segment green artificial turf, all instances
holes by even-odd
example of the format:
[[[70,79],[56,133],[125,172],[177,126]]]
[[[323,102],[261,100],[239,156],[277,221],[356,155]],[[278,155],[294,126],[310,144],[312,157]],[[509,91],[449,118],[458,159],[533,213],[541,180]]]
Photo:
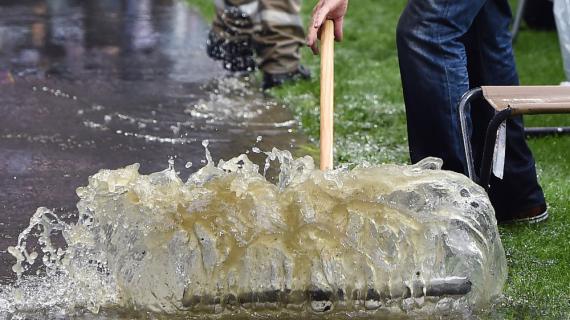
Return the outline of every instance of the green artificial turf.
[[[408,162],[405,116],[395,45],[395,28],[398,17],[405,4],[403,0],[356,0],[351,3],[346,21],[344,41],[336,45],[335,55],[335,142],[337,162],[348,162],[359,163],[365,161],[374,163],[393,162]],[[534,226],[525,225],[502,227],[500,229],[509,264],[509,275],[502,304],[485,317],[494,318],[530,319],[543,318],[557,319],[570,317],[570,136],[532,138],[528,141],[536,158],[539,175],[550,207],[550,220]],[[564,79],[557,35],[553,32],[530,31],[523,28],[516,43],[515,52],[522,84],[557,84]],[[314,72],[313,80],[286,85],[271,92],[290,107],[300,122],[303,131],[314,143],[304,148],[304,153],[317,150],[319,130],[319,87],[318,83],[319,59],[311,55],[308,49],[303,52],[304,63]],[[539,126],[570,125],[570,115],[558,116],[531,116],[526,119],[527,126]],[[306,22],[315,1],[304,1],[303,14]],[[204,12],[212,9],[207,0],[188,0],[193,4],[202,5]]]

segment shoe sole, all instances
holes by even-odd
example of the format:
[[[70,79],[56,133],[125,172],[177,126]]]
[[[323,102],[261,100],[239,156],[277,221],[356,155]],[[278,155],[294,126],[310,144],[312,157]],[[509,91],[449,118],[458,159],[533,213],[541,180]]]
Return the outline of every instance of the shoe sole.
[[[528,218],[516,219],[499,222],[499,224],[505,225],[512,224],[523,223],[534,224],[542,222],[549,218],[549,215],[547,210],[545,211],[539,215],[532,217]]]

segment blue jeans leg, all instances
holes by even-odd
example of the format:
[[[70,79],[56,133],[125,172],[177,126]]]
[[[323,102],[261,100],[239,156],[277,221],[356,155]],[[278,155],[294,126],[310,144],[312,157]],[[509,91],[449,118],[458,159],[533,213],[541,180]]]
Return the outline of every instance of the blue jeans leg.
[[[489,0],[481,9],[472,26],[466,41],[466,45],[468,56],[468,70],[471,88],[485,85],[519,85],[511,42],[512,38],[509,29],[511,14],[510,8],[506,0]],[[538,183],[534,158],[525,140],[523,120],[520,116],[507,121],[507,136],[504,178],[500,180],[492,176],[489,195],[494,205],[498,217],[506,219],[519,212],[545,203],[543,192]],[[486,128],[494,112],[486,102],[482,101],[472,106],[472,117],[473,129],[472,142],[477,160],[480,159],[483,146]]]
[[[398,52],[407,114],[410,155],[414,163],[430,155],[444,159],[444,169],[465,173],[465,159],[462,146],[457,107],[462,94],[474,86],[497,84],[518,84],[508,29],[510,10],[506,0],[410,0],[399,21],[397,35]],[[518,210],[543,203],[542,191],[538,185],[532,157],[525,142],[520,118],[508,122],[508,137],[507,164],[505,180],[493,180],[490,196],[499,217],[509,215]],[[492,115],[487,107],[474,107],[472,111],[474,145],[477,152],[482,140],[480,133]]]
[[[463,172],[465,166],[458,117],[457,104],[462,95],[469,89],[466,50],[462,39],[469,29],[485,0],[410,0],[399,21],[397,32],[397,45],[407,117],[408,138],[411,159],[413,163],[431,155],[444,159],[444,169]]]

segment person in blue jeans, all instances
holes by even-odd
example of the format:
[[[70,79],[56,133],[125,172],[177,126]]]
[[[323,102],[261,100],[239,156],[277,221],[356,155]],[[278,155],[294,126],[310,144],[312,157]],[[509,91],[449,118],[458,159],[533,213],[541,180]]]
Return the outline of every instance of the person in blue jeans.
[[[401,77],[406,108],[409,146],[411,161],[415,163],[430,155],[444,160],[444,169],[466,174],[466,162],[460,133],[458,106],[461,96],[471,88],[487,85],[518,85],[519,81],[515,65],[509,28],[511,11],[507,0],[409,0],[399,20],[396,36]],[[524,221],[536,222],[545,220],[548,216],[544,195],[538,182],[533,156],[525,141],[522,117],[507,120],[507,147],[503,180],[492,178],[489,194],[499,222]],[[339,42],[342,38],[343,21],[348,7],[348,0],[320,0],[315,7],[306,43],[312,48],[314,53],[318,53],[317,40],[319,30],[326,19],[333,20],[335,27],[335,37]],[[480,158],[486,127],[495,112],[481,101],[481,105],[472,105],[471,121],[473,125],[472,142],[476,158]]]

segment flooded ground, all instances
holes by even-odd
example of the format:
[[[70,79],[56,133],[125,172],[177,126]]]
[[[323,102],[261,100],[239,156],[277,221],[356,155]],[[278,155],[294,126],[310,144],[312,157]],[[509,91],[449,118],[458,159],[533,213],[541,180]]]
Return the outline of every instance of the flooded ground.
[[[116,168],[138,162],[142,173],[159,171],[167,167],[169,157],[174,157],[176,169],[180,171],[183,178],[203,165],[204,155],[202,140],[207,139],[214,159],[228,158],[245,152],[253,146],[267,149],[271,146],[290,149],[302,140],[288,110],[263,97],[254,84],[236,79],[227,79],[219,65],[206,57],[204,48],[207,26],[199,16],[182,2],[138,0],[98,0],[84,1],[62,0],[35,1],[23,0],[2,0],[0,4],[0,283],[13,281],[10,267],[16,260],[4,250],[15,243],[17,236],[25,227],[38,206],[54,208],[56,212],[73,213],[78,200],[74,189],[87,184],[87,178],[103,168]]]

